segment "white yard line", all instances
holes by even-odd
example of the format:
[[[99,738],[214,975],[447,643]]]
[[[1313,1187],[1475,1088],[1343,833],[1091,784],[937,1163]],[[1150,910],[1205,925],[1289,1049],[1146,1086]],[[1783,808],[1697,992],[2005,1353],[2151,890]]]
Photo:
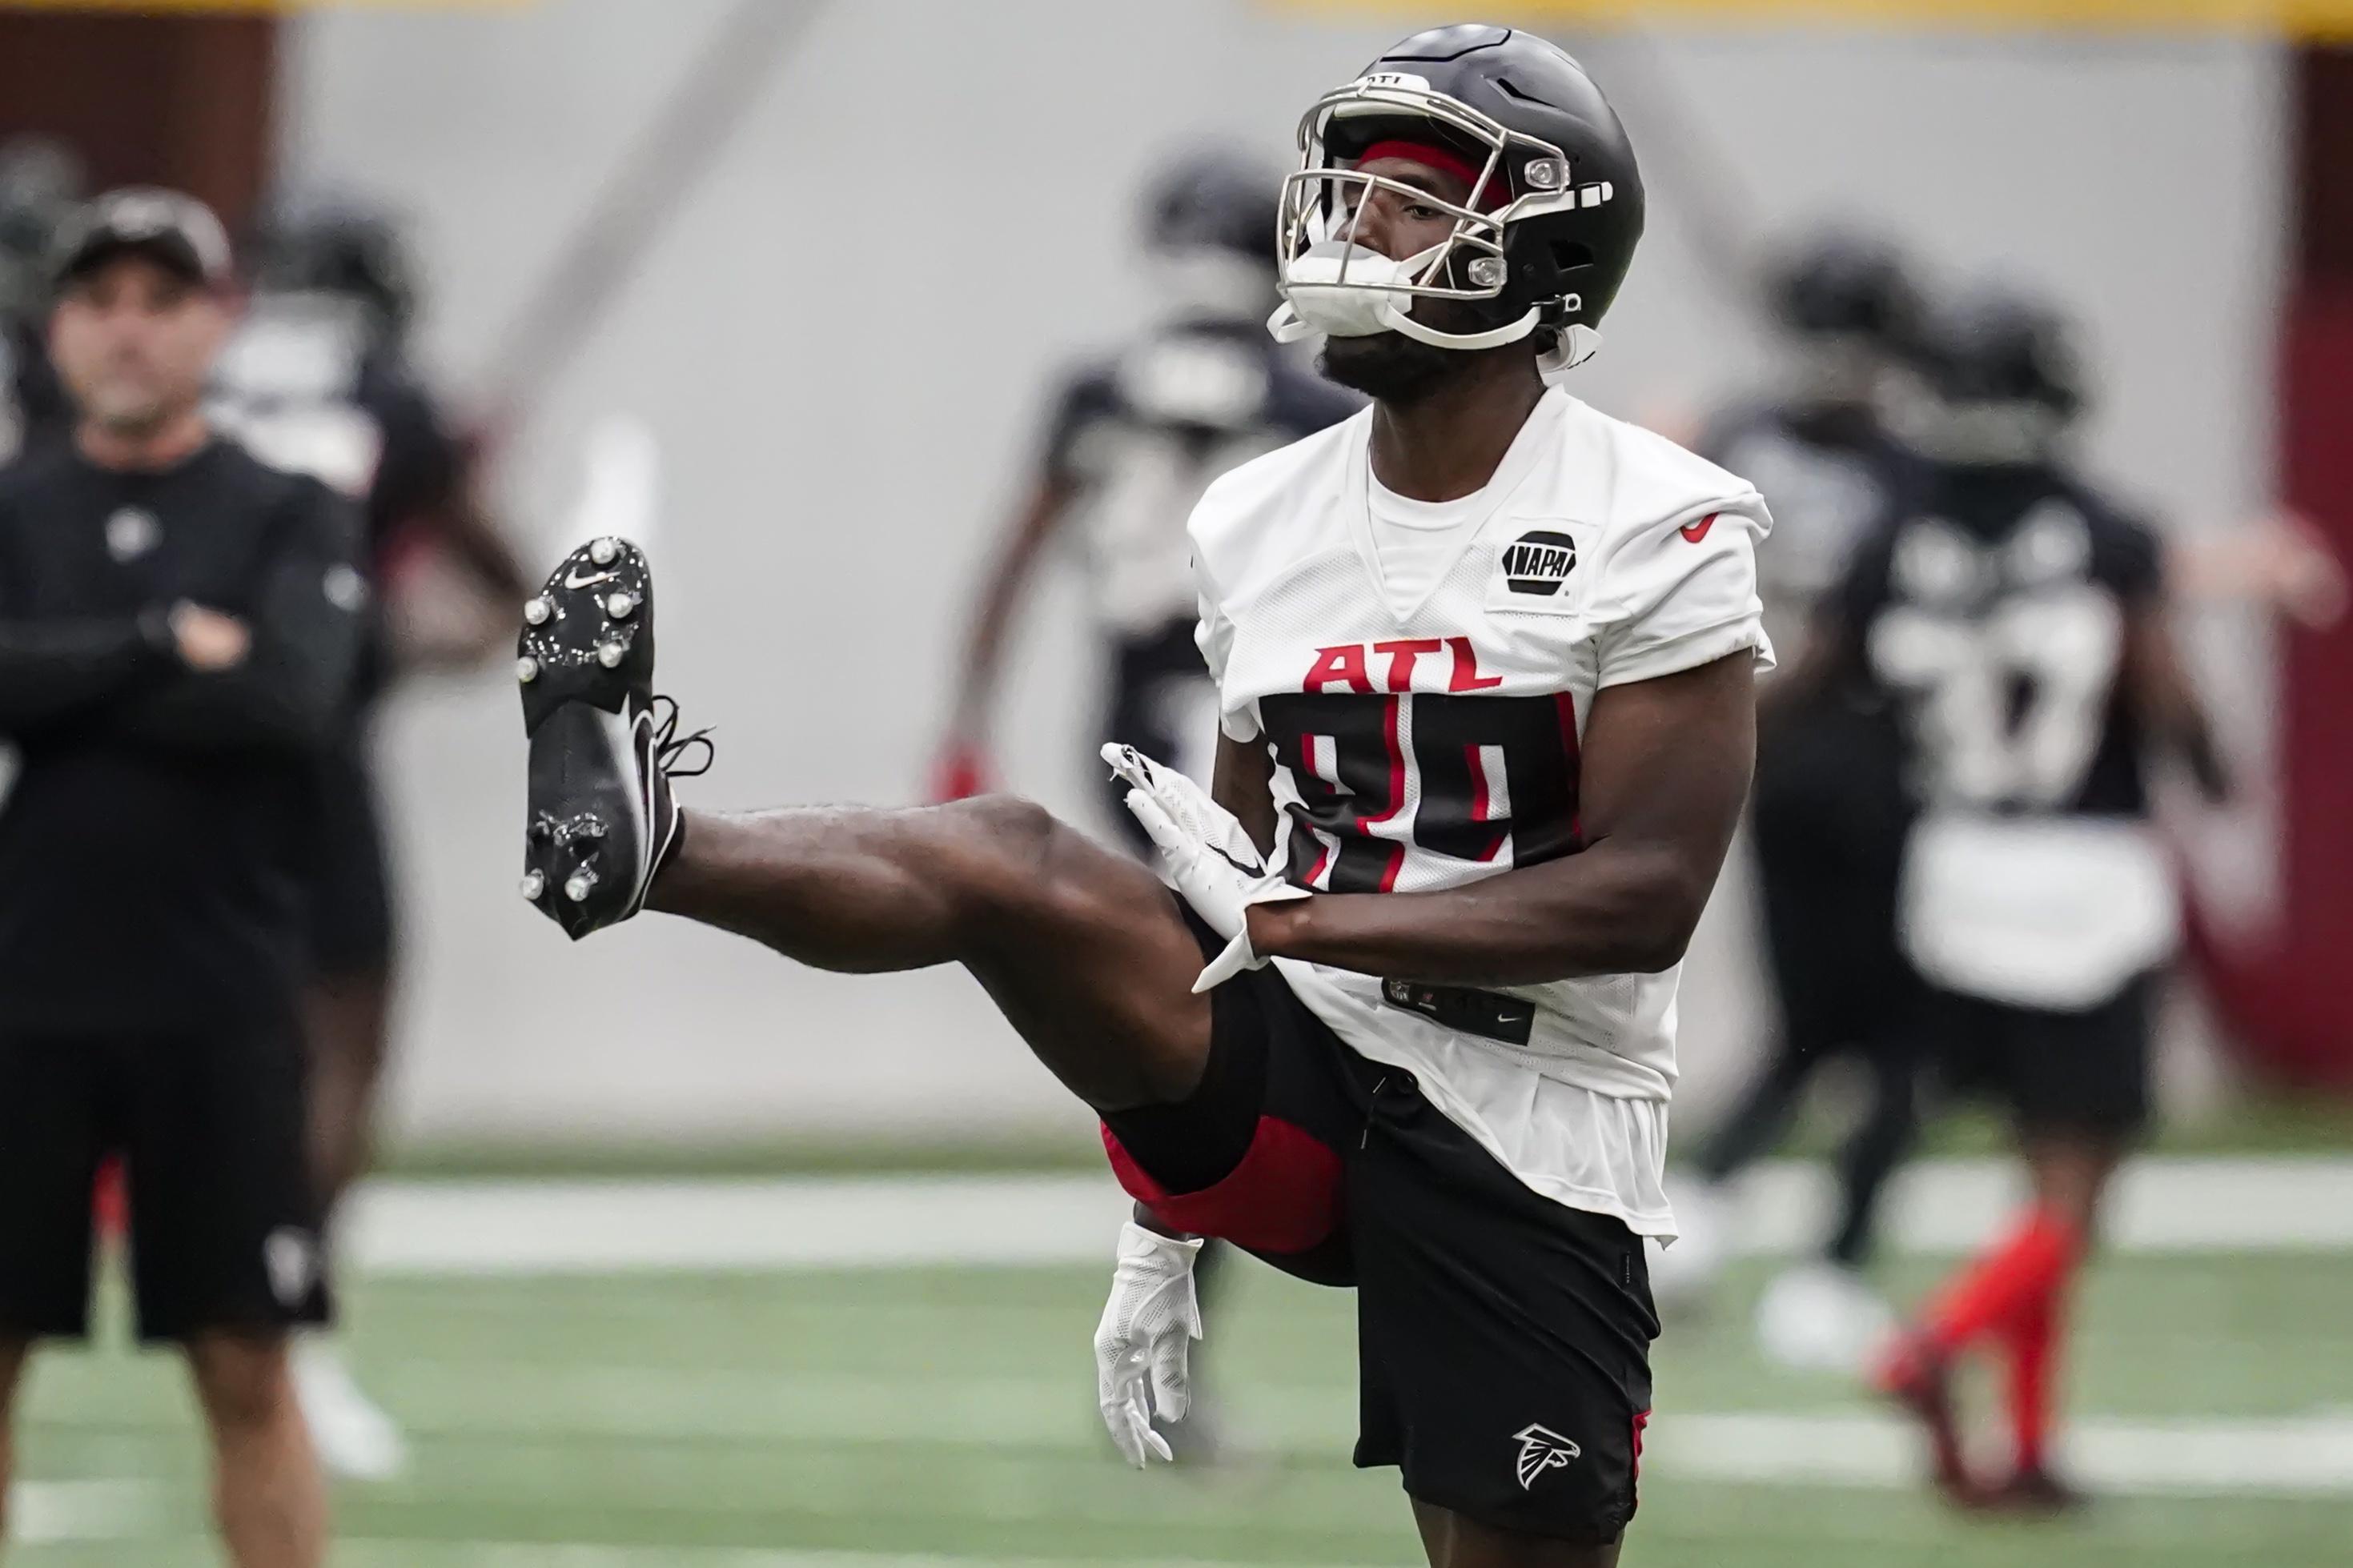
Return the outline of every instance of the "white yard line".
[[[2353,1499],[2353,1420],[2340,1415],[2272,1419],[2205,1418],[2159,1421],[2087,1418],[2073,1422],[2065,1442],[2064,1468],[2098,1494],[2179,1497],[2233,1495]],[[1662,1416],[1645,1436],[1645,1473],[1666,1479],[1880,1489],[1915,1489],[1921,1485],[1920,1445],[1914,1427],[1873,1414],[1809,1415],[1757,1414]]]
[[[133,1480],[74,1480],[67,1481],[19,1481],[8,1489],[9,1539],[28,1545],[124,1540],[149,1534],[156,1519],[158,1490],[153,1484]]]
[[[1103,1261],[1127,1205],[1105,1173],[1016,1177],[881,1177],[629,1182],[378,1182],[361,1193],[345,1237],[349,1258],[364,1271],[436,1275],[527,1275],[803,1268],[1030,1265]],[[2106,1244],[2123,1253],[2183,1253],[2353,1249],[2353,1158],[2171,1158],[2139,1161],[2123,1177]],[[1905,1172],[1890,1194],[1887,1233],[1896,1250],[1950,1253],[1981,1243],[2010,1214],[2021,1194],[2014,1168],[2005,1160],[1938,1160]],[[1727,1230],[1737,1251],[1781,1255],[1815,1245],[1828,1225],[1831,1181],[1819,1165],[1788,1162],[1765,1166],[1746,1185],[1738,1222]]]

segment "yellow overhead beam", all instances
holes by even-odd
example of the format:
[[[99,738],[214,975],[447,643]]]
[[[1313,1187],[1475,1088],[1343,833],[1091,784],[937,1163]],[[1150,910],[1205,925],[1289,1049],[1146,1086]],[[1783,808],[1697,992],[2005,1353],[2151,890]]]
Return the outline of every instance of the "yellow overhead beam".
[[[1815,24],[1885,27],[1957,27],[2011,30],[2056,29],[2117,32],[2259,31],[2316,39],[2353,40],[2353,0],[1498,0],[1483,5],[1473,2],[1454,7],[1498,21],[1554,22],[1604,26],[1674,22],[1789,26]],[[1436,19],[1444,7],[1427,0],[1271,0],[1279,7],[1337,14],[1383,14]]]
[[[391,8],[440,10],[514,9],[538,4],[540,0],[0,0],[0,15],[9,11],[142,14],[154,16],[201,15],[256,15],[347,8]]]

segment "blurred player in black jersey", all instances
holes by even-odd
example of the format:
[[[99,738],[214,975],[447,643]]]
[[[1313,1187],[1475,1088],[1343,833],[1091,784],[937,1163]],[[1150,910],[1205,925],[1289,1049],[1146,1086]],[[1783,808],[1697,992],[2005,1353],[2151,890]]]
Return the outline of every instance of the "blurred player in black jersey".
[[[50,253],[58,233],[81,199],[83,180],[79,162],[68,149],[44,138],[20,136],[0,146],[0,463],[5,462],[33,443],[70,427],[72,414],[48,359],[44,330],[50,299]]]
[[[1700,1190],[1676,1195],[1684,1235],[1653,1275],[1663,1300],[1697,1296],[1723,1262],[1728,1184],[1782,1139],[1820,1066],[1847,1056],[1869,1073],[1871,1101],[1841,1156],[1841,1210],[1821,1263],[1789,1271],[1767,1291],[1758,1314],[1762,1339],[1783,1360],[1847,1364],[1887,1326],[1888,1308],[1860,1275],[1872,1242],[1878,1194],[1915,1130],[1915,1031],[1906,1012],[1909,980],[1893,938],[1895,889],[1905,814],[1891,721],[1863,689],[1831,686],[1785,708],[1761,741],[1749,822],[1781,1026],[1754,1079],[1699,1155]],[[1857,236],[1833,235],[1791,250],[1776,268],[1767,290],[1781,343],[1775,387],[1764,397],[1732,408],[1707,431],[1698,449],[1757,484],[1774,510],[1778,531],[1758,563],[1767,627],[1785,658],[1799,656],[1816,605],[1840,581],[1859,542],[1885,520],[1912,465],[1884,418],[1919,309],[1914,287],[1892,247]]]
[[[370,750],[374,708],[400,669],[463,663],[486,656],[523,590],[519,569],[475,499],[469,453],[406,355],[406,340],[415,301],[411,266],[395,218],[347,198],[280,200],[265,217],[253,242],[248,309],[216,376],[213,417],[269,463],[318,477],[360,503],[366,524],[366,561],[379,614],[352,689],[339,742],[326,755],[320,789],[320,850],[311,882],[314,1152],[331,1206],[366,1168],[375,1093],[385,1061],[397,942],[385,842]],[[296,1359],[300,1388],[324,1459],[337,1473],[366,1479],[396,1473],[405,1458],[394,1424],[362,1395],[328,1344],[306,1342]],[[417,583],[435,581],[434,602],[417,614]]]
[[[2078,475],[2063,447],[2084,395],[2063,323],[2036,301],[1983,288],[1939,310],[1922,336],[1920,363],[1932,394],[1914,439],[1927,462],[1913,501],[1859,553],[1793,681],[1868,680],[1901,716],[1906,782],[1920,811],[1905,849],[1899,927],[1905,952],[1929,988],[1925,1015],[1957,1082],[1994,1091],[2009,1102],[2031,1179],[2032,1202],[2007,1233],[1937,1292],[1881,1365],[1880,1381],[1928,1426],[1938,1483],[1957,1502],[2040,1510],[2073,1500],[2049,1468],[2051,1393],[2070,1283],[2093,1237],[2109,1175],[2147,1121],[2152,993],[2176,942],[2178,895],[2148,819],[2150,763],[2177,756],[2211,801],[2225,798],[2228,784],[2203,711],[2174,648],[2160,540]],[[1971,1473],[1960,1450],[1949,1389],[1956,1359],[1984,1342],[2006,1353],[2017,1450],[2010,1476],[1990,1485]]]
[[[1072,534],[1088,570],[1088,601],[1110,644],[1109,704],[1100,738],[1134,746],[1204,781],[1215,737],[1213,692],[1194,635],[1197,609],[1185,522],[1208,483],[1242,462],[1345,418],[1361,402],[1292,362],[1263,326],[1277,300],[1267,240],[1275,225],[1274,181],[1234,155],[1205,151],[1179,161],[1163,174],[1148,205],[1147,242],[1158,268],[1163,318],[1112,356],[1077,371],[1058,396],[1039,468],[987,575],[961,661],[950,727],[934,785],[939,798],[964,798],[993,785],[988,725],[1013,618],[1050,543]],[[1124,787],[1109,798],[1109,817],[1143,853],[1151,847],[1119,799]]]

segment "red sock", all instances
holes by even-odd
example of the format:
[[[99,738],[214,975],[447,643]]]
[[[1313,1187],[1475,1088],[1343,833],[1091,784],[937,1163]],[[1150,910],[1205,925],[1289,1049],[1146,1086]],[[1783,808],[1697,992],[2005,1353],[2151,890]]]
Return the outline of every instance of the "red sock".
[[[1928,1347],[1947,1357],[1980,1336],[2005,1328],[2060,1287],[2073,1265],[2077,1250],[2073,1228],[2057,1216],[2034,1209],[2015,1231],[1968,1266],[1939,1292],[1923,1317],[1922,1331]]]
[[[2058,1347],[2064,1324],[2067,1290],[2063,1279],[2013,1319],[2008,1330],[2010,1355],[2009,1398],[2016,1446],[2017,1468],[2020,1472],[2042,1471],[2046,1464]]]
[[[100,1239],[110,1242],[120,1239],[129,1229],[129,1206],[124,1168],[120,1158],[109,1157],[100,1165],[92,1196],[94,1223]]]

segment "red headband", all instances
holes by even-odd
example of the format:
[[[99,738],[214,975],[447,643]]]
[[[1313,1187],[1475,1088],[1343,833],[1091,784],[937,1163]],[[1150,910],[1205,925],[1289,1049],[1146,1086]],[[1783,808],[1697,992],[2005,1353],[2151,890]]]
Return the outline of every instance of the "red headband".
[[[1477,193],[1483,168],[1451,149],[1433,143],[1390,138],[1370,145],[1356,162],[1356,167],[1384,158],[1397,158],[1415,162],[1461,180],[1468,194],[1480,194],[1479,210],[1489,210],[1503,205],[1507,196],[1500,170],[1485,193]]]

